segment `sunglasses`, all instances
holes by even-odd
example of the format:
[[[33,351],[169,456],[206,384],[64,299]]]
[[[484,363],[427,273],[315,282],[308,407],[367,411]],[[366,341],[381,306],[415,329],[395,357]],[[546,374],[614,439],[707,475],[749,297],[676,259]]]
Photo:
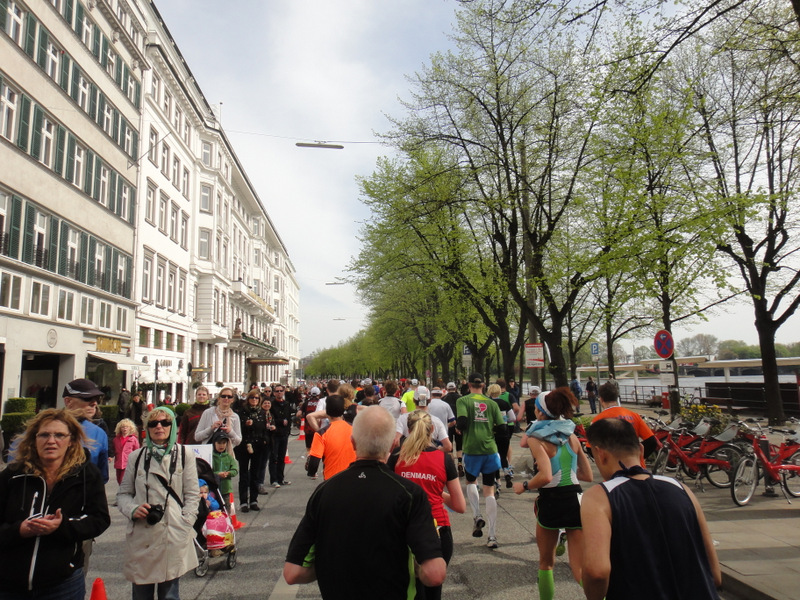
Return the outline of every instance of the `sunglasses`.
[[[158,420],[149,421],[147,425],[149,429],[150,428],[154,428],[160,424],[164,428],[171,427],[172,421],[168,419],[162,419]]]
[[[36,434],[37,439],[41,441],[47,441],[52,437],[57,442],[61,442],[66,439],[71,437],[71,434],[65,433],[47,433],[44,432]]]
[[[230,395],[226,394],[224,395],[220,395],[219,398],[233,399],[233,395]]]
[[[275,393],[282,393],[286,390],[281,389],[277,389],[272,391]]]

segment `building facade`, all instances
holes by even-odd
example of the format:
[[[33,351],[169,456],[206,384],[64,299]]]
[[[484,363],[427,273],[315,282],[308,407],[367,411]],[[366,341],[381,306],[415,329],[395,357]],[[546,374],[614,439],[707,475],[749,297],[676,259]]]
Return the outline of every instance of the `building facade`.
[[[65,382],[82,375],[93,379],[114,399],[122,385],[139,387],[179,401],[190,399],[192,386],[225,384],[243,388],[253,382],[292,381],[299,358],[298,288],[288,253],[218,121],[154,5],[148,1],[101,0],[0,1],[0,306],[0,386],[4,397],[39,396],[42,406],[55,405]]]

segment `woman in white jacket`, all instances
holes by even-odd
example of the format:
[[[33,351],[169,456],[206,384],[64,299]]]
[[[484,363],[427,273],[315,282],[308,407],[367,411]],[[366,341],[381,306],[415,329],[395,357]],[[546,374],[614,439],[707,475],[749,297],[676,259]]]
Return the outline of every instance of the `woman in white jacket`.
[[[233,447],[239,446],[242,439],[240,418],[232,409],[232,404],[235,398],[234,388],[224,387],[219,392],[214,406],[202,413],[195,432],[195,438],[198,444],[207,443],[215,431],[220,430],[225,432]]]
[[[117,496],[118,509],[129,520],[126,531],[124,577],[133,584],[132,600],[179,600],[179,578],[198,564],[193,542],[195,532],[193,528],[197,515],[200,500],[195,458],[193,453],[176,444],[177,426],[174,413],[168,407],[159,407],[149,413],[146,425],[146,438],[142,448],[131,453]]]

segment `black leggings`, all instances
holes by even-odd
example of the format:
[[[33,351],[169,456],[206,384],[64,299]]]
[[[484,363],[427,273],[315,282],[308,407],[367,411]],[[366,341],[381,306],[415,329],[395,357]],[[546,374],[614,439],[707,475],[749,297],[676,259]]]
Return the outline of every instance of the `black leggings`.
[[[507,458],[510,442],[510,438],[501,436],[496,436],[495,440],[500,458],[501,464],[501,468],[505,469],[508,468],[508,462]]]
[[[439,531],[442,553],[443,558],[448,565],[453,553],[453,538],[450,526],[441,526]],[[417,598],[421,600],[441,600],[442,590],[442,586],[430,587],[424,586],[418,578],[416,582],[417,592]]]

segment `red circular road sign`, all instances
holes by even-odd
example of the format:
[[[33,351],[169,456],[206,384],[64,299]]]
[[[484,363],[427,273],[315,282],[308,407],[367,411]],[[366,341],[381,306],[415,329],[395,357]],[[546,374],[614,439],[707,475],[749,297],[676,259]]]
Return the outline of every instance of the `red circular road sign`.
[[[674,349],[674,341],[672,335],[667,330],[661,330],[656,333],[654,340],[654,347],[657,354],[661,358],[666,359],[672,356]]]

